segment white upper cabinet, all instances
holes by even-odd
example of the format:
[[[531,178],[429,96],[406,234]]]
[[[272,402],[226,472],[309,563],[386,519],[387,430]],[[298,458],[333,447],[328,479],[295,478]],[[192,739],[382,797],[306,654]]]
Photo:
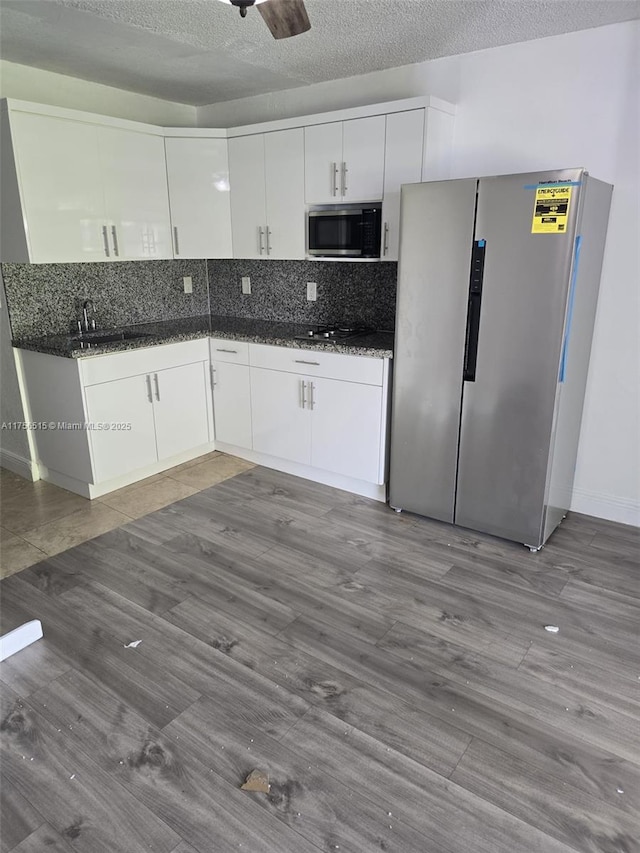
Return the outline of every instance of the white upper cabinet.
[[[401,184],[421,182],[422,172],[425,109],[404,112],[389,114],[386,119],[386,136],[384,182],[382,242],[381,259],[394,261],[398,259]]]
[[[29,261],[38,263],[172,258],[167,183],[163,138],[160,134],[126,129],[99,123],[20,110],[3,113],[3,179],[7,179],[10,188],[2,190],[3,214],[9,221],[3,227],[3,261]],[[11,140],[14,161],[4,145]],[[18,223],[22,223],[22,240]]]
[[[165,145],[174,256],[178,258],[232,258],[230,194],[227,142],[226,138],[199,138],[178,137],[165,139]]]
[[[308,204],[373,201],[382,199],[385,150],[385,115],[379,115],[326,124],[313,125],[305,128],[305,197]]]
[[[97,140],[98,127],[32,113],[15,112],[10,119],[22,201],[22,213],[19,209],[20,199],[16,197],[14,209],[8,210],[5,197],[2,212],[5,230],[10,217],[24,222],[26,244],[20,250],[17,232],[11,241],[4,235],[2,261],[29,261],[37,263],[73,261],[97,261],[106,259],[105,244],[106,213]],[[3,137],[3,182],[10,179],[11,164],[4,160],[10,153],[11,145],[8,124],[5,124]]]
[[[108,127],[98,127],[98,138],[106,207],[111,244],[110,248],[113,259],[160,259],[173,257],[170,230],[169,206],[163,137]]]
[[[340,177],[342,165],[342,121],[332,123],[315,125],[304,128],[305,162],[305,197],[307,203],[320,203],[335,204],[341,201],[341,194]]]
[[[383,202],[384,228],[380,258],[397,260],[400,185],[449,177],[454,110],[451,105],[428,96],[223,130],[162,128],[125,120],[10,99],[1,104],[0,261],[37,263],[177,258],[305,259],[306,207]]]
[[[267,223],[267,253],[270,258],[279,259],[303,259],[305,255],[305,211],[304,188],[304,135],[302,127],[264,134]]]
[[[305,249],[304,232],[304,151],[303,132],[301,128],[292,129],[229,139],[229,161],[231,188],[231,212],[233,239],[233,253],[235,258],[304,258]]]
[[[343,165],[341,183],[343,199],[349,201],[376,201],[382,199],[385,150],[385,115],[350,120],[343,123]]]
[[[229,139],[229,161],[231,192],[231,216],[233,240],[233,253],[235,258],[257,258],[266,256],[266,199],[264,153],[264,143],[262,134]]]

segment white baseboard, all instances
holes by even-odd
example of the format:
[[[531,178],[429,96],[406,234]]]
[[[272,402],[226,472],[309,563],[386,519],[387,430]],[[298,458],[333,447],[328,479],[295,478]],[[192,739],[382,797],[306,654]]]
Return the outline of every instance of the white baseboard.
[[[42,479],[60,487],[89,499],[94,499],[129,485],[206,454],[216,449],[213,443],[207,443],[180,453],[168,459],[162,460],[111,480],[101,482],[97,484],[86,483],[41,465],[39,469]]]
[[[33,481],[40,479],[39,466],[30,460],[6,450],[0,448],[0,467],[4,468],[11,471],[28,480]]]
[[[382,484],[376,484],[352,478],[306,465],[285,460],[255,451],[220,442],[215,442],[215,449],[228,454],[239,457],[256,464],[346,491],[382,502],[386,502],[386,486]]]
[[[640,527],[640,500],[635,501],[610,495],[604,495],[587,489],[573,488],[570,510],[577,512],[625,524]]]

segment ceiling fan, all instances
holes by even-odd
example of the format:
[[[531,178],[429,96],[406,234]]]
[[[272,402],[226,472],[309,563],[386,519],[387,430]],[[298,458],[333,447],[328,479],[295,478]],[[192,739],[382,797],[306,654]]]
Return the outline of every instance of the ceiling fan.
[[[221,0],[239,8],[241,17],[246,17],[247,9],[256,4],[261,15],[275,39],[286,38],[300,34],[310,29],[310,24],[303,0]]]

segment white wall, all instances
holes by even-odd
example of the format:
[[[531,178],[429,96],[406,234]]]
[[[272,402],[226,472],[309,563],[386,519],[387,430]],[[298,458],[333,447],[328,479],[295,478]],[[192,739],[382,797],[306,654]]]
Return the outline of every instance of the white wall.
[[[640,22],[635,21],[469,54],[269,95],[199,108],[198,124],[229,126],[430,93],[458,103],[453,159],[453,177],[583,165],[596,177],[615,184],[579,450],[573,504],[574,510],[640,525],[640,267],[639,90]]]
[[[164,126],[197,126],[197,116],[195,107],[138,94],[23,65],[0,60],[0,97],[7,97],[74,109]]]

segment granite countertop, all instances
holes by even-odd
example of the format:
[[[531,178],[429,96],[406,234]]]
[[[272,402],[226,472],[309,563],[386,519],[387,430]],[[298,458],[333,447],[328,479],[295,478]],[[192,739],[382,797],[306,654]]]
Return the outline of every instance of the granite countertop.
[[[392,332],[377,332],[341,341],[319,341],[297,340],[295,335],[305,335],[310,325],[213,315],[203,315],[195,317],[118,327],[118,331],[141,336],[109,343],[87,345],[71,339],[71,335],[54,335],[14,340],[13,347],[70,358],[84,358],[163,344],[197,339],[210,336],[234,340],[304,349],[312,349],[375,357],[393,357],[394,336]]]

